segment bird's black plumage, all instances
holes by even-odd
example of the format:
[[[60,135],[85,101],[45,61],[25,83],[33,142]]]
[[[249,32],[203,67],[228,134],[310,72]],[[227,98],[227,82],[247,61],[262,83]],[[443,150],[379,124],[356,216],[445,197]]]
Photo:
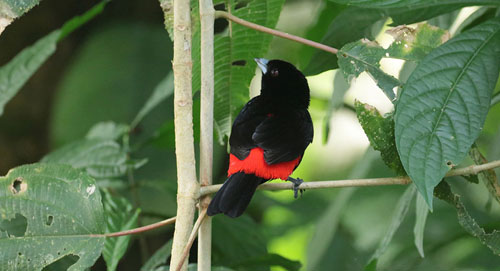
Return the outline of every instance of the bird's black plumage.
[[[250,100],[242,109],[233,124],[229,142],[231,160],[229,170],[229,177],[210,203],[208,210],[209,216],[221,213],[234,217],[241,215],[246,208],[258,185],[276,176],[284,176],[288,177],[300,162],[307,146],[313,141],[313,127],[311,118],[307,109],[309,105],[310,96],[307,81],[303,74],[290,63],[279,60],[272,60],[256,59],[263,72],[261,90],[261,94]],[[257,150],[261,151],[264,155],[252,154]]]

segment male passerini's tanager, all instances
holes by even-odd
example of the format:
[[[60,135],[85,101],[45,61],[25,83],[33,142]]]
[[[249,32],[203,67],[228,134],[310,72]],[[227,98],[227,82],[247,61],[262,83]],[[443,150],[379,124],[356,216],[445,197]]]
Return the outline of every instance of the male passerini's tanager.
[[[308,109],[310,98],[310,91],[305,76],[290,63],[279,60],[268,60],[260,58],[255,60],[262,72],[261,94],[251,99],[242,109],[233,124],[229,142],[230,146],[230,158],[228,174],[228,178],[212,200],[208,208],[208,215],[223,213],[231,217],[239,217],[247,207],[258,185],[272,179],[288,180],[293,182],[295,195],[302,180],[289,177],[301,161],[305,150],[312,141],[313,137],[313,125]]]

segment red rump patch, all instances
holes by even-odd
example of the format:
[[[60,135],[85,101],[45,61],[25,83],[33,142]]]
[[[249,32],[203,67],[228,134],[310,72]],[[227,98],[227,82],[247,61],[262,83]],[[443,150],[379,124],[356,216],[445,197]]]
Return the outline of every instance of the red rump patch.
[[[270,165],[265,162],[264,155],[264,150],[258,147],[251,150],[249,155],[243,160],[238,159],[237,157],[230,153],[230,161],[229,165],[228,176],[238,172],[243,172],[249,174],[253,174],[259,177],[267,179],[278,179],[286,180],[293,171],[300,161],[300,156],[293,160],[276,164]]]

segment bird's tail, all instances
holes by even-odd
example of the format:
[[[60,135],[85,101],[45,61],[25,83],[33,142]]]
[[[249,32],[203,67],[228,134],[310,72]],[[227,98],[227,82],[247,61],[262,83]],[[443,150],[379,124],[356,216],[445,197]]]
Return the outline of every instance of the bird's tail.
[[[258,185],[268,180],[256,176],[252,174],[246,174],[241,171],[230,176],[225,182],[221,188],[216,194],[209,205],[207,212],[210,216],[222,213],[234,218],[240,216],[245,211]]]

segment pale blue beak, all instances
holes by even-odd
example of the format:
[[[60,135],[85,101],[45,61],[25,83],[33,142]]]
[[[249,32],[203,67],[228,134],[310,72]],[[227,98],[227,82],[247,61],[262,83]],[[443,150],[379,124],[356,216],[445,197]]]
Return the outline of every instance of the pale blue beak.
[[[263,74],[266,74],[267,72],[267,65],[269,61],[270,60],[268,60],[264,58],[254,58],[254,59],[256,62],[259,68],[262,70]]]

